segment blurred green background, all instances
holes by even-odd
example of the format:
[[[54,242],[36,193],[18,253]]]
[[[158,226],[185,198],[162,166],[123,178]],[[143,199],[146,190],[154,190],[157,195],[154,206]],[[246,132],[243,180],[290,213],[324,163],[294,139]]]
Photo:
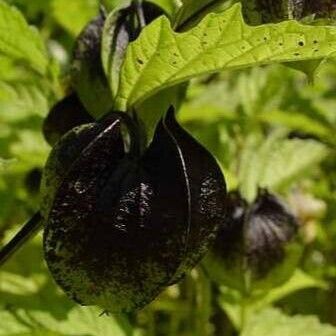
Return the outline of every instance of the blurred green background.
[[[313,83],[309,82],[304,74],[284,66],[272,66],[210,76],[192,81],[178,118],[190,132],[215,155],[225,172],[229,189],[239,189],[247,199],[253,200],[258,186],[266,187],[285,198],[300,220],[300,239],[303,251],[296,271],[287,283],[272,289],[251,300],[223,283],[213,282],[201,265],[177,286],[170,287],[154,302],[141,312],[128,316],[100,316],[100,308],[81,308],[68,301],[56,287],[46,269],[43,259],[40,235],[26,246],[0,272],[0,335],[78,335],[103,336],[144,335],[218,336],[235,335],[252,336],[301,335],[336,335],[336,329],[330,326],[321,326],[319,321],[336,326],[336,88],[336,61],[330,59],[321,66]],[[0,54],[0,244],[4,244],[21,224],[39,208],[39,177],[50,149],[41,133],[42,122],[52,105],[66,94],[67,73],[75,38],[87,22],[98,13],[99,3],[95,0],[6,0],[19,9],[29,23],[36,26],[52,59],[44,77]],[[118,1],[107,0],[103,3],[111,9]]]

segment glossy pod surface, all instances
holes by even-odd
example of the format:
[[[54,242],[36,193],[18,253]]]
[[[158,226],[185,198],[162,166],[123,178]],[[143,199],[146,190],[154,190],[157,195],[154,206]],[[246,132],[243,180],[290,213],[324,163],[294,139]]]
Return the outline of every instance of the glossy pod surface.
[[[171,108],[164,119],[158,124],[153,141],[142,154],[136,154],[132,151],[125,151],[121,128],[123,121],[121,114],[111,114],[103,120],[85,128],[74,137],[81,145],[71,163],[66,158],[65,177],[52,179],[52,168],[60,165],[57,157],[73,147],[65,140],[51,156],[45,184],[47,209],[44,213],[46,224],[44,235],[45,257],[54,279],[73,300],[85,305],[99,305],[110,312],[127,312],[141,308],[154,299],[166,286],[176,282],[204,255],[220,224],[225,219],[224,206],[226,191],[224,178],[215,160],[210,153],[181,128],[175,120],[174,112]]]

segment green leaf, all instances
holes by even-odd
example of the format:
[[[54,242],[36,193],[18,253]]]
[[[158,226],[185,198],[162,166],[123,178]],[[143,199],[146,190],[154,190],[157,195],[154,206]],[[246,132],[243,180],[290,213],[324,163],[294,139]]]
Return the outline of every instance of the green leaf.
[[[125,318],[121,316],[117,317],[109,316],[100,316],[102,313],[102,309],[95,307],[80,307],[78,306],[70,312],[66,321],[62,323],[58,323],[58,327],[61,332],[67,335],[69,334],[74,335],[81,335],[104,336],[108,335],[119,336],[125,336],[131,334],[131,328],[128,324]]]
[[[152,97],[143,102],[137,109],[138,115],[140,120],[142,121],[147,134],[147,140],[151,139],[154,133],[155,128],[160,118],[168,111],[169,107],[173,105],[177,111],[180,106],[181,102],[185,96],[187,85],[185,84],[182,84],[169,88],[158,93]]]
[[[47,92],[36,83],[32,82],[20,82],[18,81],[14,83],[9,81],[0,81],[0,100],[1,120],[6,120],[7,123],[21,120],[30,116],[45,116],[49,108],[49,103],[46,96]]]
[[[274,308],[265,310],[251,318],[246,325],[241,334],[241,336],[294,336],[302,335],[309,336],[336,336],[336,328],[332,327],[331,325],[321,324],[316,317],[308,316],[287,316],[277,309]]]
[[[43,139],[41,131],[42,119],[47,113],[54,99],[53,84],[51,80],[40,75],[28,68],[18,64],[12,58],[0,56],[0,151],[2,158],[12,159],[5,169],[0,169],[0,228],[4,227],[8,228],[9,223],[19,223],[25,221],[30,209],[36,209],[38,205],[38,195],[32,195],[25,185],[25,178],[32,169],[41,169],[44,165],[49,148]]]
[[[314,278],[308,274],[299,269],[297,269],[291,278],[285,283],[281,286],[277,287],[272,290],[267,292],[267,293],[262,299],[258,299],[255,303],[255,308],[259,309],[271,304],[297,291],[309,288],[318,288],[326,290],[328,287],[326,283],[318,279]]]
[[[66,319],[62,320],[56,319],[52,315],[45,311],[37,310],[32,311],[20,309],[15,309],[0,310],[0,317],[2,322],[0,328],[0,336],[6,336],[29,335],[60,335],[83,336],[104,336],[108,335],[119,336],[123,336],[130,335],[131,328],[128,327],[129,331],[125,330],[118,322],[118,319],[110,316],[100,316],[102,312],[101,309],[89,307],[81,307],[77,306],[70,311]]]
[[[27,333],[23,333],[12,335],[15,336],[66,336],[61,334],[46,330],[42,329],[39,330],[35,330],[31,332]]]
[[[46,74],[48,65],[48,59],[46,49],[40,36],[35,28],[29,26],[22,15],[18,10],[1,0],[0,3],[0,55],[8,57],[13,60],[19,65],[21,64],[32,69],[42,75]]]
[[[177,13],[174,25],[176,27],[178,27],[185,24],[186,22],[190,20],[192,21],[194,17],[198,18],[199,14],[203,15],[208,13],[211,9],[220,4],[226,1],[227,0],[201,0],[197,1],[191,0],[182,0],[182,5]]]
[[[272,155],[269,151],[268,162],[260,173],[260,185],[263,187],[277,187],[284,183],[294,179],[297,177],[307,169],[319,163],[328,156],[328,151],[324,145],[312,140],[306,140],[294,139],[292,140],[285,140],[280,144],[275,144]]]
[[[284,126],[291,130],[295,130],[327,140],[332,138],[333,130],[324,123],[319,120],[318,116],[312,115],[314,116],[307,115],[301,112],[292,111],[290,112],[283,110],[275,110],[273,111],[266,111],[257,116],[260,120],[268,123],[271,125],[279,125]]]
[[[321,67],[324,62],[324,60],[309,60],[307,61],[303,61],[287,63],[286,65],[289,67],[302,72],[305,73],[310,83],[314,83],[314,78],[317,76],[319,68]]]
[[[258,187],[263,187],[271,189],[278,189],[287,185],[298,177],[302,177],[306,170],[321,162],[328,155],[328,151],[325,145],[313,140],[287,139],[277,132],[270,135],[267,140],[258,140],[252,136],[248,139],[243,152],[240,165],[239,178],[242,193],[248,200],[254,200]]]
[[[252,295],[246,295],[231,288],[223,286],[220,287],[219,303],[223,310],[226,312],[237,329],[241,329],[247,318],[248,319],[270,305],[297,291],[310,288],[327,289],[327,285],[323,282],[317,279],[313,278],[309,275],[298,269],[296,271],[288,281],[282,285],[271,290],[267,290],[260,292],[251,293]]]
[[[177,11],[178,7],[178,1],[174,0],[149,0],[149,1],[158,5],[170,16],[174,16],[172,15]]]
[[[7,228],[12,224],[25,221],[31,209],[36,209],[38,205],[38,195],[32,195],[25,185],[25,178],[32,169],[41,169],[44,165],[49,148],[43,139],[41,131],[42,119],[47,113],[51,104],[55,99],[54,84],[53,80],[37,73],[23,64],[19,64],[17,60],[8,56],[0,56],[0,154],[3,158],[12,159],[5,169],[0,169],[0,229]],[[52,68],[48,65],[48,76]]]
[[[116,316],[100,316],[103,309],[96,307],[83,307],[76,305],[61,294],[47,271],[44,263],[40,236],[25,246],[1,270],[0,277],[0,294],[1,298],[0,313],[0,336],[15,336],[22,335],[33,336],[41,335],[102,336],[110,335],[117,336],[130,336],[132,329],[128,322],[127,318],[122,315]]]
[[[170,26],[169,20],[165,17],[159,18],[145,28],[139,38],[129,46],[122,72],[121,81],[116,103],[118,109],[125,110],[130,106],[135,105],[163,89],[188,80],[196,76],[232,69],[236,69],[265,64],[324,58],[336,50],[336,29],[332,27],[317,27],[305,26],[293,21],[289,21],[278,24],[272,24],[255,27],[251,27],[245,24],[242,17],[240,3],[223,12],[210,14],[196,27],[185,33],[175,33]]]
[[[51,80],[46,76],[42,77],[21,64],[18,64],[15,59],[8,57],[0,56],[0,106],[1,112],[0,121],[7,123],[11,123],[15,121],[23,120],[25,118],[33,116],[45,116],[49,108],[49,100],[54,94]]]
[[[8,3],[12,4],[17,7],[21,9],[20,10],[24,15],[28,21],[33,20],[39,15],[47,13],[51,12],[50,11],[49,7],[52,0],[39,0],[29,1],[29,2],[25,0],[4,0]]]
[[[0,171],[6,169],[7,166],[12,162],[11,160],[7,160],[0,158]]]
[[[53,0],[52,3],[52,7],[53,15],[60,25],[66,29],[70,34],[74,36],[78,35],[83,28],[88,22],[92,18],[97,15],[99,9],[99,5],[98,1],[94,0]]]

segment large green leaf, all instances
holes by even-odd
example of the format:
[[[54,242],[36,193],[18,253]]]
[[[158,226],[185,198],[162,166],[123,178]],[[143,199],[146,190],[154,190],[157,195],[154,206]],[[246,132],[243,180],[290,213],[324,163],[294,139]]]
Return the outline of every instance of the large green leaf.
[[[239,179],[242,192],[248,200],[253,200],[257,192],[258,187],[263,187],[271,189],[278,189],[287,185],[295,179],[302,176],[306,171],[320,163],[328,155],[328,151],[325,145],[313,140],[288,139],[279,133],[275,132],[269,136],[267,140],[257,140],[253,135],[249,138],[243,151],[240,164]]]
[[[0,80],[0,105],[1,113],[0,120],[8,122],[15,122],[31,116],[45,116],[49,108],[49,104],[46,95],[48,94],[44,90],[38,83],[30,82],[19,82],[14,83]]]
[[[279,125],[287,127],[289,129],[293,129],[309,135],[317,137],[327,141],[332,141],[334,137],[334,132],[332,128],[319,120],[317,115],[312,116],[301,112],[293,111],[290,112],[282,110],[274,110],[272,111],[268,111],[260,114],[258,117],[261,121],[264,121],[272,125]]]
[[[255,309],[259,309],[278,301],[291,294],[304,289],[313,288],[317,288],[321,289],[326,290],[328,289],[328,285],[320,279],[315,278],[301,270],[297,269],[291,278],[285,283],[283,285],[273,289],[273,290],[267,292],[267,294],[261,298],[255,301],[254,305]]]
[[[245,24],[242,17],[240,4],[236,4],[226,11],[214,14],[209,14],[199,25],[185,33],[175,33],[170,26],[169,20],[164,17],[159,18],[143,30],[139,38],[129,47],[123,67],[120,86],[116,101],[116,107],[123,110],[142,101],[161,90],[197,76],[224,70],[246,68],[254,65],[324,58],[336,50],[336,29],[332,27],[314,27],[302,25],[294,21],[251,27]]]
[[[18,61],[10,57],[6,57],[0,54],[0,122],[6,124],[21,120],[21,121],[25,118],[33,116],[43,116],[47,113],[49,106],[49,97],[52,101],[53,91],[53,81],[45,76],[42,77],[21,64],[18,64]]]
[[[326,283],[312,277],[308,274],[298,269],[287,282],[280,286],[261,293],[252,293],[252,295],[246,297],[231,288],[224,286],[220,287],[221,294],[218,300],[221,307],[228,315],[236,328],[240,330],[247,319],[270,306],[271,304],[276,302],[295,292],[306,289],[312,288],[327,289]]]
[[[0,3],[0,58],[2,54],[16,61],[18,65],[23,64],[23,65],[32,69],[43,76],[47,72],[48,60],[46,49],[40,36],[36,30],[28,25],[21,13],[15,8],[10,6],[1,0]]]
[[[9,160],[2,159],[0,156],[0,172],[6,168],[7,165],[8,167],[8,163],[9,165],[11,161]]]
[[[267,309],[250,319],[246,325],[241,335],[242,336],[296,336],[300,335],[311,336],[336,336],[336,328],[328,325],[321,324],[316,317],[308,316],[294,316],[292,317],[284,315],[279,309]]]
[[[65,28],[68,32],[74,36],[78,34],[88,22],[92,18],[97,15],[99,8],[99,1],[95,0],[70,0],[72,1],[64,0],[52,0],[52,7],[53,15],[60,25]]]
[[[35,335],[60,335],[83,336],[104,336],[108,335],[119,336],[125,336],[131,334],[123,329],[117,321],[117,319],[109,316],[100,316],[101,312],[98,308],[85,308],[77,306],[72,309],[65,320],[59,320],[53,317],[47,311],[32,311],[20,309],[14,309],[0,310],[0,316],[1,320],[0,331],[0,336]]]
[[[53,86],[52,81],[39,75],[34,71],[16,63],[14,59],[0,56],[0,156],[6,159],[12,159],[5,169],[0,169],[0,230],[13,224],[25,221],[31,209],[36,209],[38,205],[38,194],[31,195],[26,178],[32,170],[42,168],[46,159],[49,149],[46,143],[43,139],[41,131],[42,119],[47,113],[51,104],[55,98],[53,92]]]

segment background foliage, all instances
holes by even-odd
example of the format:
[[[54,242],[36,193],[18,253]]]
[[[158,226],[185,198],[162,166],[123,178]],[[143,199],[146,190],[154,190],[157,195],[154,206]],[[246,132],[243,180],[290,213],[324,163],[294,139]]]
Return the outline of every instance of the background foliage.
[[[314,83],[310,83],[305,75],[282,65],[263,66],[249,69],[207,75],[191,82],[179,114],[180,120],[189,131],[216,156],[224,170],[230,190],[238,188],[248,200],[254,200],[258,186],[266,187],[285,198],[300,219],[300,240],[301,252],[296,270],[284,284],[276,286],[272,279],[266,279],[268,290],[243,293],[231,287],[225,277],[210,277],[209,273],[222,274],[226,267],[207,265],[207,259],[177,286],[170,287],[156,300],[142,312],[128,316],[100,316],[100,308],[85,308],[76,306],[65,298],[52,281],[43,261],[40,236],[30,243],[0,271],[0,335],[8,336],[67,335],[75,336],[176,335],[214,335],[271,336],[284,335],[331,336],[336,333],[336,286],[336,136],[336,62],[330,59],[320,67]],[[44,140],[41,131],[42,122],[53,103],[64,96],[70,59],[75,37],[100,8],[97,0],[8,0],[0,3],[0,240],[3,245],[21,224],[37,210],[39,201],[38,178],[50,149]],[[176,9],[176,1],[159,0],[160,4],[172,15]],[[194,6],[187,7],[179,15],[177,24],[183,22]],[[120,1],[106,0],[103,4],[111,9]],[[29,28],[28,23],[38,28]],[[14,5],[19,11],[7,5]]]

